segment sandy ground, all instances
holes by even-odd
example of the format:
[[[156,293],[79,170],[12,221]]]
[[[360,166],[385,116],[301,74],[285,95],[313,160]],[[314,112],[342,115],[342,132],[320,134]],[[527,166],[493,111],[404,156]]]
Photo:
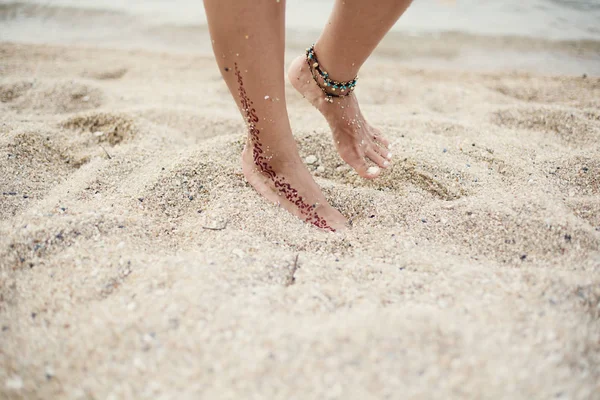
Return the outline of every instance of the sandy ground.
[[[315,110],[289,87],[288,98],[292,122],[303,156],[316,155],[318,162],[310,166],[331,203],[353,220],[353,229],[343,234],[321,233],[262,200],[244,181],[238,161],[245,128],[211,58],[143,52],[9,44],[0,47],[0,398],[5,399],[401,399],[599,399],[600,393],[600,79],[591,77],[542,76],[520,73],[479,73],[407,68],[387,59],[374,60],[363,70],[358,94],[367,117],[392,138],[396,164],[379,179],[367,184],[346,168],[333,149],[327,127]]]

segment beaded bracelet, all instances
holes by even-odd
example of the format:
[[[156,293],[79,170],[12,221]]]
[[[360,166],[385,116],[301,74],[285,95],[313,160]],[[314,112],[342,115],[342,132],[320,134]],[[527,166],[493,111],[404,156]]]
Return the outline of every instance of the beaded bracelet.
[[[358,78],[356,77],[350,81],[342,82],[330,79],[328,74],[322,67],[317,58],[314,48],[314,43],[312,46],[306,49],[306,60],[314,80],[326,96],[326,102],[333,103],[332,97],[344,97],[349,95],[354,91]],[[319,74],[323,81],[322,85],[318,80],[315,71]],[[335,90],[339,90],[339,93],[331,93],[337,91]],[[331,92],[326,89],[330,88]]]

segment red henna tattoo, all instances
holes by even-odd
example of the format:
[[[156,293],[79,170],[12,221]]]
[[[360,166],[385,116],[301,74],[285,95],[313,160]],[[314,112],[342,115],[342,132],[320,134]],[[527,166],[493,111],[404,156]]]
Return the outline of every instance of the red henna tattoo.
[[[305,221],[323,229],[335,232],[335,230],[314,210],[316,206],[308,204],[304,200],[292,186],[285,181],[285,177],[277,175],[264,155],[263,145],[260,140],[260,130],[255,125],[260,121],[256,114],[256,110],[252,107],[253,103],[249,98],[244,88],[243,80],[239,69],[236,62],[234,67],[239,87],[239,95],[243,112],[248,126],[250,138],[253,148],[253,160],[260,172],[271,180],[278,191],[289,201],[298,207]]]

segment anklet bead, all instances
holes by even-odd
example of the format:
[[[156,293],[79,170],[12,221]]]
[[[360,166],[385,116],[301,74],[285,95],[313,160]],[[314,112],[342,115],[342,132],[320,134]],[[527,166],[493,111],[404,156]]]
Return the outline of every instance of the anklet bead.
[[[333,103],[332,97],[344,97],[350,95],[354,90],[358,77],[346,82],[341,82],[330,79],[328,73],[322,69],[318,61],[313,45],[306,50],[307,62],[313,78],[315,82],[325,94],[327,103]],[[322,78],[323,82],[322,85],[318,80],[315,71]],[[336,91],[336,89],[340,89],[341,94],[331,93]],[[331,88],[331,92],[328,92],[325,88],[327,87]]]

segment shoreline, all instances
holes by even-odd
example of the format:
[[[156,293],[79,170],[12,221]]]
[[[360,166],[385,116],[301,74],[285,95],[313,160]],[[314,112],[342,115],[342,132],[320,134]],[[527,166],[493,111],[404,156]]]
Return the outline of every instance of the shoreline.
[[[600,40],[589,37],[561,39],[537,36],[473,33],[451,30],[442,30],[435,32],[425,30],[415,32],[405,27],[390,32],[373,54],[375,58],[384,57],[407,66],[419,68],[458,69],[474,71],[500,71],[509,70],[558,75],[577,75],[600,76]],[[82,4],[78,7],[66,5],[44,5],[32,3],[18,2],[0,4],[0,18],[3,22],[3,29],[0,33],[0,42],[9,42],[73,46],[96,46],[100,48],[131,50],[142,49],[150,51],[209,56],[212,52],[207,26],[203,23],[187,24],[153,18],[151,14],[129,12],[125,9],[95,8]],[[287,30],[286,51],[290,53],[302,51],[318,37],[319,31],[308,27],[300,29],[292,24]],[[200,9],[194,11],[201,21],[204,16]]]

